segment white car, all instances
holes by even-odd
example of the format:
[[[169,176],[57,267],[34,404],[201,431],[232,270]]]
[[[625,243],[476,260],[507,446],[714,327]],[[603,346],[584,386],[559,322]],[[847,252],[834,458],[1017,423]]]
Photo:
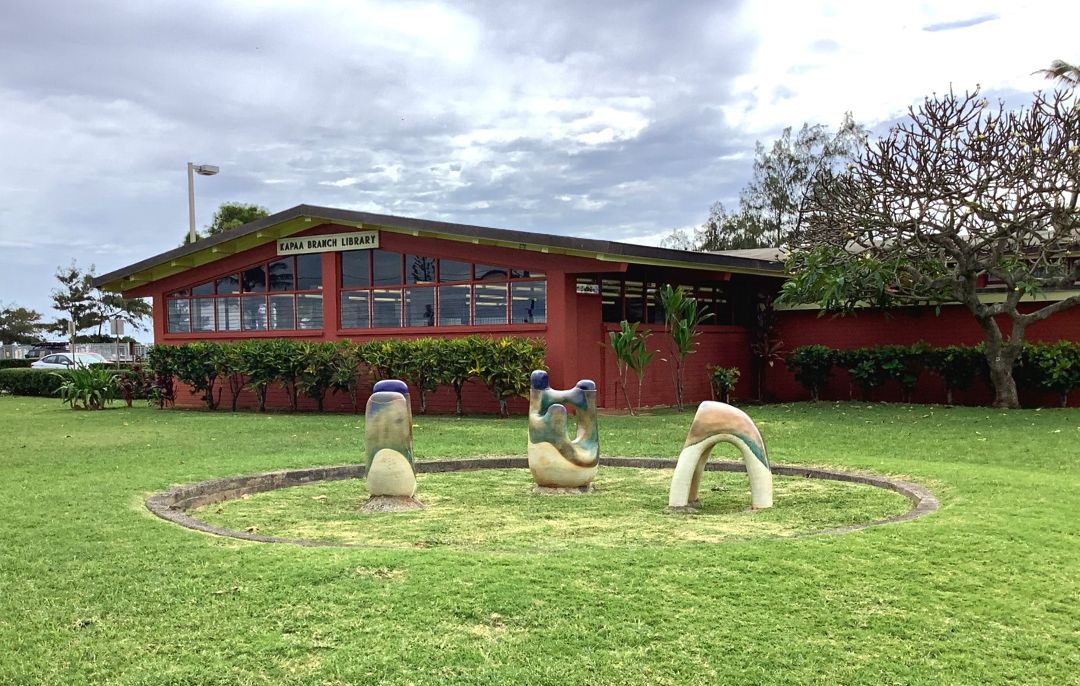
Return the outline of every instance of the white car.
[[[41,369],[70,369],[76,364],[80,367],[87,367],[92,364],[107,363],[107,361],[102,355],[95,353],[75,353],[74,360],[71,353],[64,352],[50,354],[33,363],[30,368]]]

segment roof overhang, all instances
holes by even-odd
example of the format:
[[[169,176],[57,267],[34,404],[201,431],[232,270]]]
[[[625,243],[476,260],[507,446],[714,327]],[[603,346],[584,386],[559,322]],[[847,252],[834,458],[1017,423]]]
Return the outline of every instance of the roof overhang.
[[[449,223],[305,205],[301,205],[222,233],[160,254],[95,278],[94,285],[102,290],[124,293],[174,275],[327,223],[349,227],[371,229],[428,238],[594,259],[600,261],[759,275],[784,278],[783,264],[779,262],[728,255],[694,252],[599,240]]]

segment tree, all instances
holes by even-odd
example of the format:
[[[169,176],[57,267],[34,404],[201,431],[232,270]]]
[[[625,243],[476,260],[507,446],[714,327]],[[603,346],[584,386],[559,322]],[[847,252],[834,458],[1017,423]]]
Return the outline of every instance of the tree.
[[[781,246],[798,226],[811,185],[826,178],[819,173],[824,170],[834,171],[849,161],[864,145],[868,135],[866,128],[856,123],[850,113],[846,113],[836,132],[821,124],[804,124],[794,136],[790,127],[784,129],[780,137],[768,148],[758,140],[752,179],[742,191],[738,208],[729,212],[722,203],[714,203],[705,222],[691,234],[685,230],[676,229],[661,241],[661,247],[688,250],[712,251]]]
[[[29,308],[21,307],[12,304],[7,306],[0,306],[0,343],[16,343],[29,344],[37,342],[41,337],[42,332],[46,325],[41,320],[42,314]]]
[[[114,319],[119,319],[135,329],[140,330],[145,328],[144,321],[152,318],[152,305],[142,298],[124,298],[121,294],[109,293],[101,293],[99,297],[101,315],[101,319],[98,325],[98,332],[100,336],[105,324]]]
[[[818,302],[824,310],[845,313],[868,304],[885,307],[902,304],[959,304],[967,308],[984,333],[986,357],[998,407],[1019,406],[1013,366],[1021,352],[1028,327],[1080,303],[1078,294],[1041,305],[1024,298],[1048,289],[1070,289],[1080,277],[1080,262],[1069,254],[1080,246],[1078,199],[1080,191],[1080,108],[1073,105],[1071,93],[1035,94],[1032,106],[1012,111],[990,106],[977,92],[928,98],[876,145],[865,149],[849,168],[835,175],[826,169],[805,209],[802,229],[795,237],[788,267],[793,277],[783,288],[783,302]],[[978,293],[985,277],[999,282],[1005,287],[999,302],[985,302]]]
[[[213,216],[210,224],[197,234],[199,238],[207,238],[238,227],[250,222],[269,216],[269,212],[266,208],[253,204],[234,202],[225,202],[220,205]],[[182,243],[185,246],[189,241],[189,237],[186,233]]]
[[[701,310],[696,299],[687,295],[683,288],[674,288],[668,283],[660,289],[660,299],[665,315],[665,329],[671,338],[669,347],[674,380],[676,405],[681,412],[684,408],[685,370],[685,359],[696,350],[698,345],[696,338],[701,334],[697,327],[712,315]]]
[[[68,322],[74,322],[74,332],[70,341],[72,351],[74,351],[75,337],[81,330],[97,326],[102,318],[102,308],[95,289],[92,285],[95,269],[92,264],[86,272],[78,267],[74,259],[68,267],[59,267],[55,276],[61,285],[50,293],[54,309],[67,314],[66,318],[59,319],[51,326],[52,330],[62,333],[69,331]]]
[[[1059,81],[1066,87],[1072,88],[1080,85],[1080,66],[1071,64],[1061,60],[1054,60],[1048,69],[1039,70],[1034,74],[1040,74],[1049,79],[1055,79]]]
[[[769,149],[757,142],[753,178],[743,192],[741,202],[744,210],[756,217],[763,246],[782,246],[791,234],[799,229],[804,207],[814,185],[828,181],[830,172],[848,161],[864,146],[868,133],[865,127],[855,123],[849,111],[844,117],[835,134],[822,124],[804,124],[793,139],[791,127],[786,128]]]

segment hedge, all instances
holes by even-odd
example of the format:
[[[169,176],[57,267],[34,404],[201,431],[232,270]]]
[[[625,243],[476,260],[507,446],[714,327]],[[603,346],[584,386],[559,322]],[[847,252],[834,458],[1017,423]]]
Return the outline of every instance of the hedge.
[[[20,359],[0,359],[0,369],[19,368],[30,368],[34,360]]]
[[[57,397],[57,392],[63,382],[61,376],[67,374],[67,370],[32,369],[26,368],[9,368],[0,370],[0,391],[20,396]]]
[[[321,411],[327,393],[347,394],[356,412],[362,380],[372,383],[381,379],[398,378],[407,382],[418,397],[421,413],[426,412],[426,395],[442,386],[454,389],[458,414],[462,414],[461,395],[463,385],[474,378],[485,384],[499,404],[501,415],[508,414],[507,401],[511,396],[527,394],[530,371],[544,367],[545,346],[543,340],[509,337],[496,339],[471,336],[453,339],[388,339],[365,342],[296,342],[286,339],[261,339],[232,343],[199,342],[178,346],[151,346],[147,359],[149,393],[162,408],[174,401],[173,380],[181,381],[211,410],[218,408],[226,388],[233,411],[240,393],[245,387],[255,393],[258,411],[265,411],[268,388],[277,385],[286,391],[291,411],[296,409],[300,393],[314,400]]]
[[[952,404],[954,391],[970,387],[977,376],[989,384],[989,374],[982,345],[932,348],[922,341],[911,346],[889,345],[852,349],[832,349],[822,345],[799,346],[791,351],[784,362],[815,401],[828,378],[834,365],[846,369],[853,383],[859,387],[865,399],[869,399],[874,390],[890,381],[898,382],[905,400],[909,399],[924,369],[942,378],[946,389],[946,402]],[[1054,343],[1026,343],[1014,366],[1014,377],[1019,387],[1038,389],[1058,394],[1061,406],[1066,406],[1070,392],[1080,387],[1080,343],[1065,340]]]

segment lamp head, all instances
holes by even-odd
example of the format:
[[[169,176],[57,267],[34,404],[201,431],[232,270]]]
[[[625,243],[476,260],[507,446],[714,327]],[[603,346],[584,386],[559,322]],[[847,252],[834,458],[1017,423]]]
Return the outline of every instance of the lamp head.
[[[218,166],[214,165],[194,165],[193,169],[198,175],[211,176],[217,174],[220,170]]]

